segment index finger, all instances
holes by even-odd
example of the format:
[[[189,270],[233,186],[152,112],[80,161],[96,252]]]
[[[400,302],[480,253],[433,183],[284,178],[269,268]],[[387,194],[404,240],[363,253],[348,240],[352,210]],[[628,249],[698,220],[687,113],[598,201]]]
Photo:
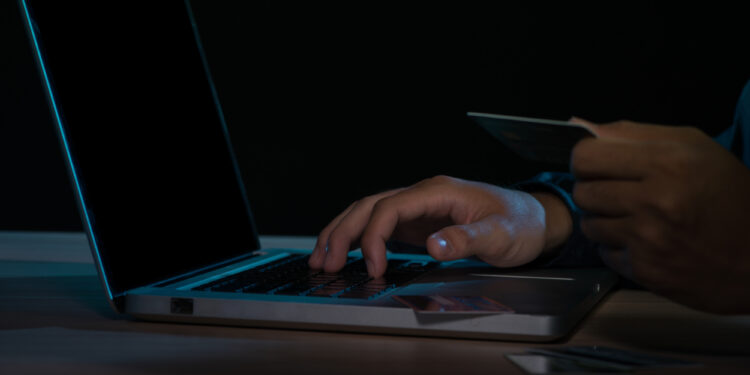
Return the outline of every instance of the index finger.
[[[451,213],[443,193],[438,193],[416,186],[381,200],[375,204],[369,221],[363,232],[361,239],[361,249],[366,262],[369,274],[373,277],[380,277],[385,271],[387,265],[385,244],[390,238],[399,222],[409,221],[425,216],[437,216],[442,215],[447,216]]]
[[[594,179],[619,179],[638,180],[644,177],[649,165],[651,151],[647,144],[633,141],[598,138],[587,138],[578,142],[571,153],[570,169],[572,174],[579,180]]]
[[[683,126],[673,126],[644,123],[623,120],[597,126],[597,135],[602,138],[623,139],[638,141],[689,141],[695,139],[697,129]]]
[[[344,212],[335,218],[321,233],[309,263],[314,268],[324,267],[327,272],[337,272],[345,265],[348,252],[361,236],[371,214],[372,208],[380,199],[394,194],[403,189],[396,189],[366,197],[353,204]]]

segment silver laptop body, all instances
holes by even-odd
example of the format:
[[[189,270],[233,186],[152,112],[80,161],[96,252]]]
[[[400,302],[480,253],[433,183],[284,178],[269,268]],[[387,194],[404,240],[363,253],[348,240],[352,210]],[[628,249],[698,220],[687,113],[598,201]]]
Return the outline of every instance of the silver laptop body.
[[[54,2],[18,0],[60,140],[83,223],[107,298],[116,311],[149,320],[247,326],[532,341],[547,341],[566,336],[615,283],[614,273],[604,269],[498,269],[470,259],[439,264],[426,255],[390,253],[388,281],[372,280],[362,273],[360,252],[351,252],[348,275],[332,275],[304,269],[310,249],[260,249],[257,232],[189,4],[178,1],[151,2],[148,9],[129,4],[92,2]],[[403,298],[489,299],[507,308],[500,312],[480,308],[456,312],[404,304]],[[288,280],[278,276],[285,272],[293,276]]]

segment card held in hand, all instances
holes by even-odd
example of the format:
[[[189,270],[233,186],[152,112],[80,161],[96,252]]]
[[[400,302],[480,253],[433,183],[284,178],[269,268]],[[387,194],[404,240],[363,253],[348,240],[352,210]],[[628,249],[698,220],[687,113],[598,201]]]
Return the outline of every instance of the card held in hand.
[[[507,147],[521,156],[534,161],[569,165],[571,152],[578,141],[587,137],[596,137],[595,131],[586,125],[562,121],[521,117],[493,114],[470,112],[466,114]]]

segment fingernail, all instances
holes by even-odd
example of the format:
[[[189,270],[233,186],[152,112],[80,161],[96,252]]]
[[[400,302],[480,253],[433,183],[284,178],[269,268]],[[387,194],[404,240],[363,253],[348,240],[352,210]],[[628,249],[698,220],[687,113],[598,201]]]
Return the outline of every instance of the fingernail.
[[[451,251],[452,247],[450,243],[443,237],[438,233],[434,233],[431,237],[436,240],[437,243],[441,251],[446,253]]]
[[[316,261],[321,260],[326,258],[328,251],[328,247],[322,247],[316,246],[311,256],[311,260]]]

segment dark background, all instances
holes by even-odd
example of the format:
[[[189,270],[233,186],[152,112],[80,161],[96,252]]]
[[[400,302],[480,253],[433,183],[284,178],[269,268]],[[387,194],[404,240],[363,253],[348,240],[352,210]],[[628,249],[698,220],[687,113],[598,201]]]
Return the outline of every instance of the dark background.
[[[243,174],[260,233],[313,235],[353,200],[389,188],[406,185],[440,173],[506,185],[544,170],[564,168],[525,162],[502,147],[464,116],[468,110],[563,119],[575,115],[599,122],[627,119],[657,123],[698,126],[713,136],[731,123],[737,98],[749,75],[747,18],[740,9],[717,9],[699,5],[676,7],[658,4],[591,7],[516,3],[485,5],[388,4],[352,2],[346,5],[333,5],[193,0],[194,11]],[[80,230],[80,224],[51,119],[15,1],[0,1],[0,62],[0,229]]]

